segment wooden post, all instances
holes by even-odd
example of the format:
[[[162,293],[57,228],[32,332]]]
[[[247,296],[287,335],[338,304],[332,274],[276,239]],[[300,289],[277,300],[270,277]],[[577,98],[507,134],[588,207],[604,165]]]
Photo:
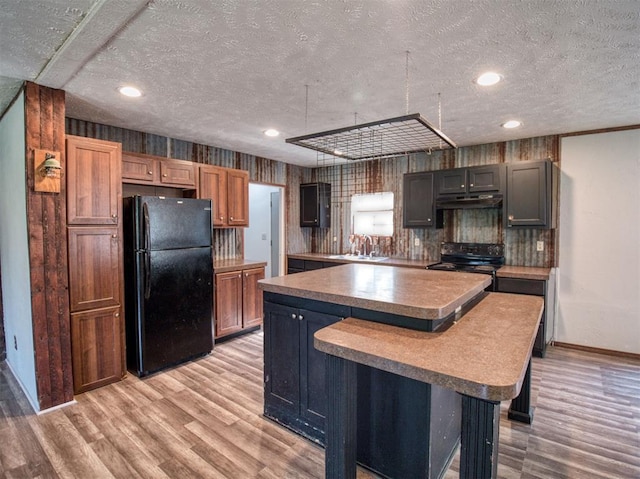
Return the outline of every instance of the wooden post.
[[[531,424],[533,419],[533,410],[531,407],[530,395],[531,389],[531,359],[529,359],[527,370],[523,379],[523,383],[519,395],[511,401],[510,407],[508,411],[508,419],[516,421]]]
[[[357,403],[357,367],[356,363],[334,356],[327,354],[326,359],[327,409],[327,422],[325,460],[325,479],[356,479]]]
[[[497,479],[500,402],[488,401],[468,396],[462,395],[461,455],[460,460],[460,469],[459,478],[464,479]]]

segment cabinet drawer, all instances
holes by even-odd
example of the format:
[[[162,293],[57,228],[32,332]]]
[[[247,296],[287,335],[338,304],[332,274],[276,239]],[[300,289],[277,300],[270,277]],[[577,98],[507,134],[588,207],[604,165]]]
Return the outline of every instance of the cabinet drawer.
[[[512,278],[503,278],[497,277],[497,292],[503,292],[541,296],[545,296],[545,281],[541,280],[531,280]]]
[[[304,261],[305,267],[304,266],[305,271],[320,269],[324,267],[322,262],[320,261],[306,260]]]
[[[291,269],[295,269],[299,270],[304,271],[304,260],[300,259],[290,258],[288,258],[288,268]]]

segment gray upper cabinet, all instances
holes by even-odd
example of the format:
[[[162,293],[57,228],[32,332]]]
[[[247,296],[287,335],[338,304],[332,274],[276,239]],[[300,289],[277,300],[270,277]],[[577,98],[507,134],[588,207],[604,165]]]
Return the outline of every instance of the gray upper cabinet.
[[[327,183],[306,183],[300,185],[300,227],[312,227],[329,228],[331,216],[331,185]]]
[[[483,166],[451,169],[438,171],[436,179],[437,183],[437,195],[460,194],[491,192],[500,192],[504,189],[505,179],[505,164],[495,164]]]
[[[508,164],[507,169],[507,198],[505,219],[506,227],[520,227],[555,228],[556,220],[555,208],[558,186],[558,170],[556,165],[548,160],[531,162],[527,161]]]
[[[403,228],[430,227],[435,225],[434,190],[434,172],[417,172],[403,175]]]

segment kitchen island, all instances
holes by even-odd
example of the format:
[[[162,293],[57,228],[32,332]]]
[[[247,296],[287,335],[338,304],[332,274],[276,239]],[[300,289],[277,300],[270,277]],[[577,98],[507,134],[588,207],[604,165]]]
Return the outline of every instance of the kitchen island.
[[[432,337],[453,329],[487,294],[483,291],[490,281],[488,276],[372,265],[350,264],[261,281],[265,302],[265,415],[324,446],[327,409],[325,354],[314,348],[314,333],[328,326],[342,326],[341,320],[349,317],[362,319],[364,324],[396,327],[400,330]],[[357,396],[357,459],[359,463],[386,477],[442,477],[459,444],[462,404],[462,398],[449,383],[431,383],[360,361],[352,386]],[[464,368],[483,369],[482,365],[466,354],[466,347],[449,351]],[[428,347],[423,353],[409,350],[405,354],[429,356]],[[384,356],[387,351],[382,347],[376,352]],[[511,393],[519,389],[520,383],[512,386]],[[469,341],[479,340],[471,335]]]

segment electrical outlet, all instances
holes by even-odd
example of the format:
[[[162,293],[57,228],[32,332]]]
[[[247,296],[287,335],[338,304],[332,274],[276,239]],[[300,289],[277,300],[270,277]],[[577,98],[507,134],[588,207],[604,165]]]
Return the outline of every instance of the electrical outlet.
[[[414,246],[418,247],[419,245],[420,247],[420,240],[419,238],[415,238],[414,241]]]
[[[337,236],[334,236],[333,238],[333,242],[337,242]]]
[[[536,247],[538,252],[540,252],[544,251],[544,242],[542,241],[537,241],[537,245]]]

